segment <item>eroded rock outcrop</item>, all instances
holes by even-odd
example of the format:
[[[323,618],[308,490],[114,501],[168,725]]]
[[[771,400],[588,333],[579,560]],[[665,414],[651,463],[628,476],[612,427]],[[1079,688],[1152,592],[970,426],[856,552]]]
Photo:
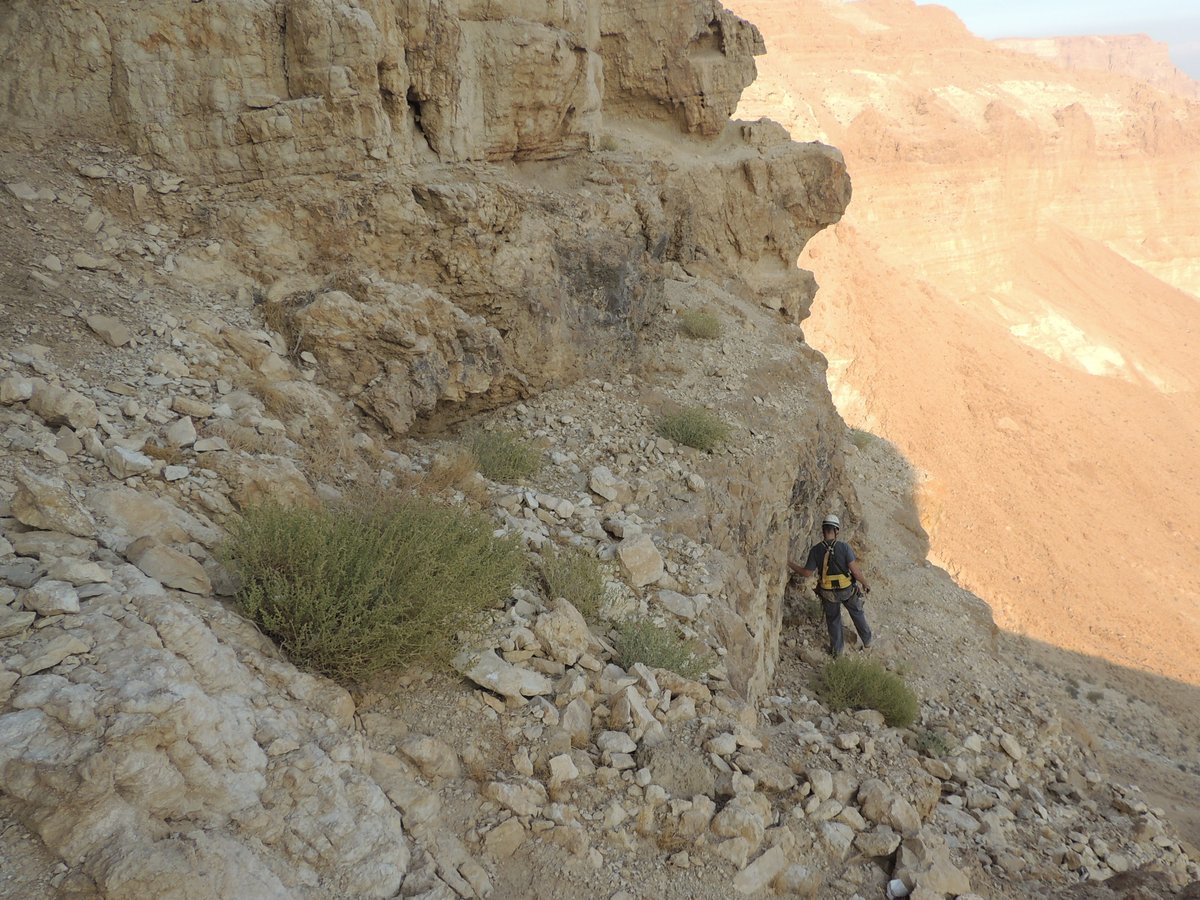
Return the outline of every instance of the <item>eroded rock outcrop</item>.
[[[405,875],[410,854],[399,815],[364,768],[370,766],[370,750],[349,730],[355,706],[346,692],[278,660],[269,644],[212,601],[184,603],[128,565],[115,570],[113,588],[90,600],[83,611],[40,629],[37,638],[19,647],[24,664],[0,723],[0,769],[5,791],[52,851],[80,866],[101,890],[113,895],[204,897],[249,893],[265,897],[291,897],[305,887],[365,896],[391,896]]]
[[[390,159],[409,161],[431,152],[444,161],[555,158],[588,148],[598,136],[603,106],[678,120],[688,131],[719,134],[743,90],[754,78],[753,54],[764,51],[758,31],[711,0],[690,1],[682,11],[675,4],[568,3],[395,2],[391,0],[226,0],[198,7],[156,2],[132,10],[100,1],[57,10],[48,18],[38,3],[13,3],[4,11],[0,56],[15,63],[9,75],[9,112],[34,119],[52,110],[74,115],[77,125],[117,129],[137,151],[176,171],[227,181],[372,167]]]

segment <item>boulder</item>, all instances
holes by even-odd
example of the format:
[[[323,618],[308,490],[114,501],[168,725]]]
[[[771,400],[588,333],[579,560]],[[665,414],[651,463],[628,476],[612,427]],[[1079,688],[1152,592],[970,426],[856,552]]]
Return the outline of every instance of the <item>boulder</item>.
[[[35,612],[17,610],[7,606],[0,606],[0,639],[9,637],[18,634],[33,623],[36,617]]]
[[[923,834],[906,837],[900,845],[893,874],[915,889],[920,888],[938,895],[950,895],[954,896],[970,893],[970,880],[967,874],[953,864],[944,841]]]
[[[14,549],[19,555],[50,559],[59,558],[87,558],[97,549],[97,541],[53,531],[28,531],[11,535],[11,542]]]
[[[915,807],[886,784],[878,779],[867,779],[858,790],[858,801],[865,818],[875,823],[889,825],[904,835],[915,835],[921,828],[921,818]]]
[[[898,847],[901,841],[901,836],[888,826],[880,825],[870,831],[864,831],[856,835],[854,842],[855,847],[866,857],[881,857],[890,856]]]
[[[756,894],[766,889],[788,865],[787,857],[782,847],[776,846],[771,848],[735,876],[733,884],[735,890],[740,894],[747,895]]]
[[[18,596],[18,600],[25,609],[33,611],[43,616],[48,616],[78,613],[80,609],[79,597],[73,585],[64,581],[59,581],[48,578],[40,581],[32,587],[25,590]]]
[[[553,685],[546,676],[509,663],[499,657],[494,651],[490,649],[482,652],[465,651],[456,657],[453,664],[457,671],[477,684],[503,696],[516,699],[553,693]]]
[[[116,445],[106,449],[104,455],[105,464],[114,477],[122,480],[146,473],[154,467],[154,460],[145,454],[121,446]]]
[[[484,835],[483,843],[485,848],[490,855],[498,859],[504,859],[512,856],[524,841],[526,837],[525,829],[518,818],[514,817],[506,820],[493,828]]]
[[[606,466],[597,466],[591,470],[589,478],[589,487],[591,491],[606,500],[618,503],[623,505],[632,501],[634,496],[633,491],[628,482],[615,476]]]
[[[87,495],[87,503],[107,533],[106,544],[121,553],[130,542],[145,536],[152,536],[167,544],[195,541],[209,547],[214,546],[221,537],[218,529],[181,509],[169,500],[134,490],[123,485],[93,488]]]
[[[70,656],[86,653],[90,648],[89,644],[71,634],[47,627],[21,645],[21,657],[23,661],[16,667],[21,676],[29,676],[54,667]]]
[[[484,792],[489,799],[509,809],[518,816],[534,816],[540,813],[548,801],[545,789],[540,783],[531,779],[522,779],[517,781],[507,782],[498,781],[489,783]]]
[[[133,342],[133,335],[129,329],[116,318],[101,314],[94,314],[87,317],[86,321],[89,328],[94,332],[111,347],[120,347]]]
[[[533,631],[536,637],[549,652],[551,658],[568,666],[573,666],[588,649],[593,639],[586,620],[570,602],[563,598],[558,598],[555,602],[551,611],[540,615],[534,624]]]
[[[572,746],[578,748],[586,748],[590,741],[593,714],[591,706],[581,698],[576,698],[563,710],[560,720],[560,727],[569,735]]]
[[[172,423],[165,431],[165,440],[168,446],[178,448],[192,446],[197,441],[197,432],[191,416],[185,416]]]
[[[18,374],[11,374],[0,380],[0,405],[10,405],[14,403],[28,401],[33,396],[34,384],[32,380]]]
[[[22,470],[16,474],[18,489],[11,502],[12,514],[19,521],[32,528],[61,532],[83,537],[91,537],[97,531],[94,520],[61,479],[42,477]]]
[[[268,502],[288,507],[300,507],[315,508],[320,504],[317,495],[303,474],[293,461],[283,458],[259,458],[255,459],[240,459],[232,479],[234,486],[232,498],[239,508],[244,509]]]
[[[194,594],[207,595],[212,593],[211,583],[202,565],[190,556],[162,543],[150,536],[144,536],[129,544],[125,551],[126,558],[143,572],[166,586]]]
[[[99,422],[99,410],[94,402],[78,392],[53,385],[36,378],[33,382],[33,393],[28,402],[29,408],[42,418],[47,425],[69,425],[72,429],[95,428]]]
[[[648,534],[641,534],[622,541],[617,547],[617,555],[630,583],[635,587],[642,587],[658,581],[665,572],[664,560]]]
[[[427,779],[454,779],[462,775],[458,757],[454,750],[444,743],[426,735],[411,733],[398,740],[396,749],[415,764]]]

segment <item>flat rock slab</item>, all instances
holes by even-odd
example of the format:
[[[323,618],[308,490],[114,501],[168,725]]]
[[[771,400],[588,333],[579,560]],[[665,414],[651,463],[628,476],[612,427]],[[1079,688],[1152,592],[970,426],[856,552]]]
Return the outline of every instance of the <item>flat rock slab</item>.
[[[22,523],[33,528],[62,532],[86,538],[92,537],[97,529],[92,517],[73,495],[64,481],[53,478],[46,478],[27,472],[21,472],[16,475],[18,489],[12,501],[12,514]]]
[[[72,614],[80,612],[79,597],[73,585],[65,581],[50,579],[43,579],[19,595],[18,600],[24,608],[45,616]]]
[[[454,661],[455,669],[475,683],[502,696],[516,699],[553,693],[553,685],[548,678],[538,673],[511,664],[502,659],[491,649],[481,653],[461,653]]]
[[[0,606],[0,638],[6,638],[18,634],[33,623],[36,617],[35,612],[16,610],[6,606]]]
[[[204,595],[211,594],[212,586],[207,574],[200,563],[183,552],[159,543],[150,537],[142,537],[130,544],[126,551],[127,558],[145,574],[156,579],[168,587],[195,594]]]

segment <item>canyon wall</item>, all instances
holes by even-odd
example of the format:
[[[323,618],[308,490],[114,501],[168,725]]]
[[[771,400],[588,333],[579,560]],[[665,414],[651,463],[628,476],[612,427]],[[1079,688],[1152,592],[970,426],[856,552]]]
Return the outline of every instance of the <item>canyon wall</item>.
[[[318,0],[43,4],[19,0],[0,7],[0,84],[6,193],[15,229],[2,235],[4,252],[22,261],[0,288],[6,331],[1,520],[6,534],[69,530],[52,554],[97,555],[104,586],[54,612],[26,589],[48,580],[34,543],[0,541],[6,587],[0,655],[0,770],[5,806],[102,893],[212,897],[251,883],[263,895],[389,895],[408,877],[413,806],[425,803],[402,763],[374,756],[354,726],[350,695],[279,662],[268,641],[249,640],[212,594],[219,579],[213,552],[221,523],[264,498],[311,505],[360,479],[379,492],[427,471],[394,444],[594,378],[632,384],[618,411],[642,410],[605,461],[638,489],[618,501],[589,493],[588,473],[573,464],[571,487],[584,510],[554,535],[611,559],[644,529],[657,571],[626,573],[628,601],[645,614],[661,591],[685,600],[690,615],[668,620],[725,653],[719,672],[730,704],[764,696],[778,660],[787,554],[829,507],[855,518],[856,500],[841,471],[842,425],[824,382],[824,361],[799,339],[817,285],[795,262],[808,239],[841,217],[851,191],[841,153],[820,143],[794,144],[779,125],[728,121],[763,47],[757,29],[714,3],[512,3]],[[780,355],[768,373],[710,376],[658,394],[623,373],[657,365],[643,347],[676,333],[675,316],[705,303],[755,325]],[[205,541],[168,529],[137,534],[98,523],[78,499],[115,481],[204,523]],[[656,442],[652,414],[702,402],[735,422],[746,446],[711,459]],[[532,501],[524,518],[486,506],[536,554],[552,534]],[[800,438],[758,408],[771,385],[805,412],[810,431]],[[319,819],[299,810],[319,792],[330,841],[311,833]],[[86,797],[90,815],[71,813],[73,796]],[[105,718],[81,711],[82,694]],[[39,640],[28,634],[41,607]]]
[[[822,301],[805,331],[829,357],[840,408],[850,421],[891,438],[922,472],[922,521],[931,534],[933,556],[992,605],[1002,626],[1051,643],[1193,683],[1200,682],[1193,647],[1197,638],[1200,483],[1195,464],[1200,443],[1196,330],[1200,289],[1200,241],[1194,211],[1200,204],[1200,106],[1123,73],[1072,70],[974,38],[948,10],[896,2],[772,4],[747,0],[734,6],[761,26],[769,49],[741,108],[746,115],[771,115],[787,124],[794,138],[832,140],[844,150],[857,192],[847,218],[805,251],[822,272]]]
[[[1033,55],[1069,69],[1112,73],[1127,76],[1148,83],[1165,92],[1192,99],[1200,99],[1200,85],[1172,63],[1168,45],[1143,34],[1128,35],[1091,35],[1039,38],[1010,38],[993,41],[994,45],[1010,50]]]

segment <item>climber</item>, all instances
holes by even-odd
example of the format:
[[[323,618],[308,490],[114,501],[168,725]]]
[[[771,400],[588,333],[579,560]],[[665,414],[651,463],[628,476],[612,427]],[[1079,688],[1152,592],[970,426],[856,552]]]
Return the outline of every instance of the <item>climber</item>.
[[[841,606],[845,605],[865,650],[872,644],[872,632],[866,620],[863,596],[871,591],[858,565],[853,549],[847,543],[837,540],[841,520],[831,513],[825,517],[822,523],[823,540],[811,547],[804,567],[788,561],[788,567],[792,573],[806,577],[819,575],[816,592],[822,603],[830,640],[830,652],[836,658],[843,652],[844,646]]]

